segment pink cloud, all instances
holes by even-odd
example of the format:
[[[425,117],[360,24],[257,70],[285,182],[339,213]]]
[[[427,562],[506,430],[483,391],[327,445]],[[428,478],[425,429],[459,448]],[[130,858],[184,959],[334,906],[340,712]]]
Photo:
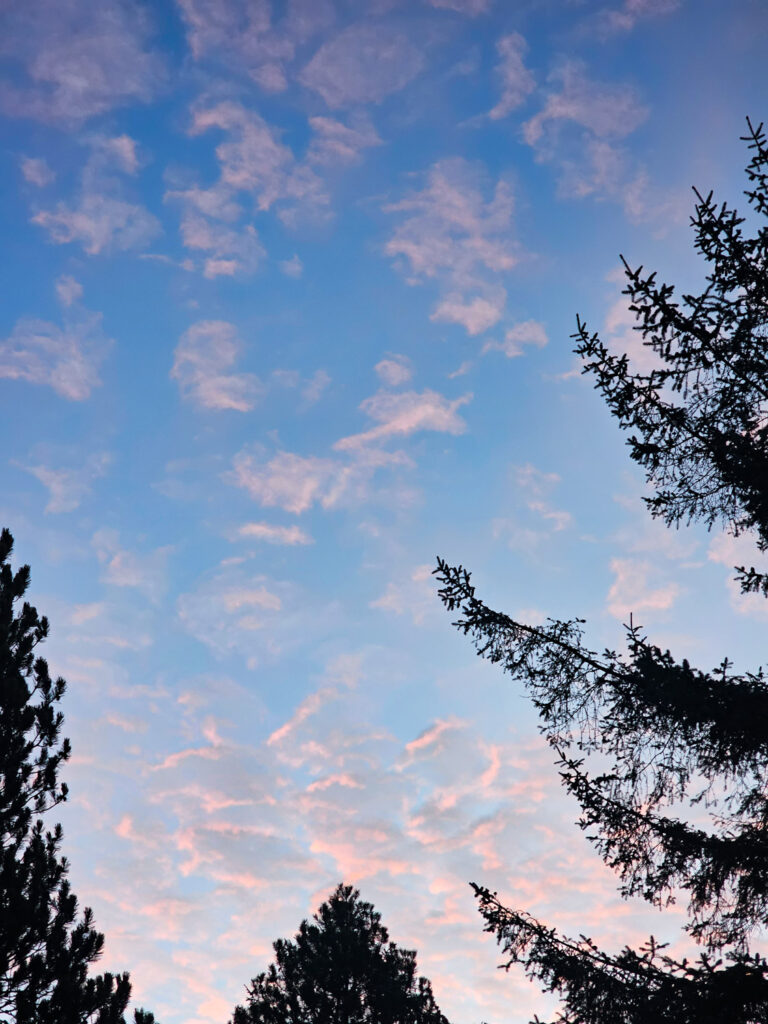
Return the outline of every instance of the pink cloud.
[[[483,352],[494,351],[501,351],[509,358],[514,358],[523,355],[526,346],[531,346],[535,348],[544,348],[548,342],[548,338],[544,324],[534,320],[528,320],[517,324],[505,331],[503,342],[491,341],[486,342],[483,348]]]
[[[56,177],[55,172],[50,168],[45,160],[41,158],[23,158],[20,165],[23,177],[28,183],[42,188],[52,183]]]
[[[494,0],[428,0],[428,3],[433,7],[440,9],[446,9],[473,16],[488,12]]]
[[[81,284],[75,278],[70,275],[62,275],[56,282],[55,287],[56,293],[59,300],[65,307],[69,307],[82,297],[83,291]]]
[[[472,395],[466,394],[452,401],[428,389],[420,393],[411,391],[395,393],[382,391],[364,400],[360,407],[379,425],[362,433],[343,438],[335,443],[334,448],[341,451],[355,450],[374,442],[394,436],[406,436],[418,431],[429,430],[457,435],[466,431],[466,422],[456,413],[459,408],[471,401]]]
[[[264,391],[259,378],[249,373],[227,373],[234,365],[243,348],[233,324],[225,321],[200,321],[189,328],[182,336],[174,352],[174,362],[170,376],[178,381],[182,395],[202,408],[246,412],[252,409],[256,401]]]
[[[126,250],[144,247],[158,232],[159,226],[155,217],[139,205],[105,195],[85,195],[77,207],[71,207],[60,201],[55,210],[41,211],[31,218],[32,222],[47,230],[52,241],[58,244],[80,242],[88,255],[95,255],[111,249]]]
[[[277,506],[296,514],[304,512],[317,502],[328,508],[336,504],[344,488],[345,469],[333,460],[310,456],[304,457],[288,452],[280,452],[265,464],[252,455],[242,452],[235,457],[233,465],[234,482],[245,489],[263,506]]]
[[[279,141],[277,130],[271,126],[258,114],[233,101],[225,101],[211,107],[200,107],[194,111],[190,134],[197,135],[217,128],[229,137],[215,148],[221,169],[221,184],[233,190],[248,192],[254,195],[259,211],[265,211],[280,203],[283,218],[294,216],[298,207],[308,213],[322,217],[327,213],[328,197],[320,180],[309,166],[297,162],[291,149]]]
[[[163,77],[163,67],[159,57],[147,49],[150,27],[145,8],[119,0],[104,0],[86,11],[77,0],[38,0],[33,4],[13,4],[5,14],[0,50],[23,65],[27,80],[21,87],[5,82],[0,89],[0,105],[9,115],[35,118],[44,121],[77,122],[120,106],[151,99]]]
[[[628,621],[631,614],[668,610],[673,606],[682,589],[675,583],[668,583],[654,587],[651,581],[656,572],[650,562],[642,560],[615,558],[610,561],[615,578],[607,596],[607,602],[610,613],[623,621]]]
[[[287,527],[263,522],[251,522],[240,527],[237,532],[240,538],[259,540],[271,544],[292,546],[313,544],[313,540],[306,532],[296,525]]]
[[[94,533],[91,542],[102,568],[102,580],[114,586],[135,588],[143,592],[153,601],[158,601],[166,586],[167,560],[170,548],[163,547],[146,554],[138,554],[122,547],[120,543],[117,531],[107,528],[102,528]]]
[[[553,81],[559,84],[559,88],[549,92],[543,108],[524,124],[524,138],[531,146],[542,145],[547,142],[547,133],[560,123],[572,123],[588,130],[599,138],[621,138],[631,133],[646,119],[648,111],[640,102],[634,90],[627,85],[599,83],[589,80],[582,65],[576,62],[568,62],[551,76]]]
[[[49,386],[61,396],[73,401],[82,401],[89,397],[93,389],[101,384],[98,369],[112,343],[103,333],[100,314],[90,314],[77,322],[68,323],[62,328],[44,320],[20,319],[8,337],[0,341],[0,378],[24,380],[34,384]]]
[[[328,166],[359,163],[363,150],[381,145],[382,141],[376,132],[369,119],[362,117],[353,118],[348,125],[333,118],[316,116],[310,117],[309,122],[313,135],[307,154],[308,163]]]
[[[187,27],[187,39],[195,59],[214,55],[231,67],[233,63],[242,67],[261,88],[271,93],[284,91],[288,85],[288,78],[297,47],[308,42],[319,32],[333,23],[336,14],[329,0],[292,0],[280,21],[274,18],[268,0],[176,0]]]
[[[387,96],[400,90],[420,72],[423,66],[423,54],[405,33],[390,25],[358,23],[350,26],[322,45],[301,73],[300,80],[306,86],[319,93],[331,108],[380,102]]]
[[[486,177],[481,167],[460,159],[439,161],[428,171],[426,188],[384,208],[388,212],[402,215],[400,223],[384,249],[412,283],[433,279],[438,281],[444,294],[433,313],[433,319],[461,323],[470,334],[479,333],[496,323],[503,316],[506,294],[498,276],[512,269],[518,259],[512,228],[513,197],[508,181],[496,181],[488,200],[484,194],[487,188]]]
[[[375,371],[385,385],[392,387],[398,387],[408,382],[413,374],[409,359],[401,355],[395,355],[380,361],[374,366]]]
[[[370,607],[392,612],[398,615],[409,614],[415,624],[420,625],[430,613],[438,613],[438,606],[432,573],[433,565],[420,565],[410,572],[405,581],[389,582],[383,594],[370,603]]]
[[[104,476],[111,462],[111,457],[106,451],[89,456],[79,467],[57,468],[41,464],[22,467],[49,490],[49,500],[44,510],[46,514],[56,514],[74,511],[90,493],[92,482]]]
[[[500,58],[495,70],[497,77],[501,83],[501,96],[488,115],[491,119],[496,120],[503,118],[524,103],[526,99],[535,88],[535,80],[530,70],[525,67],[524,58],[528,48],[526,41],[519,33],[514,32],[500,38],[497,42],[496,47]]]

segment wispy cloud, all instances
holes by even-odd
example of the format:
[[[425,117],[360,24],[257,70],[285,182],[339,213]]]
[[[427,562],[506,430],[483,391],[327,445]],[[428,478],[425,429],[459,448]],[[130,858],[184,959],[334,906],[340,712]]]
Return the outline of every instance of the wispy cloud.
[[[483,347],[483,353],[490,351],[501,351],[509,358],[514,358],[523,355],[526,346],[532,346],[536,348],[542,348],[548,344],[548,337],[544,325],[534,320],[529,320],[517,324],[506,330],[502,341],[489,340]]]
[[[102,528],[95,532],[92,538],[92,545],[102,566],[101,578],[106,583],[119,587],[134,588],[142,592],[153,601],[158,601],[166,587],[167,573],[167,559],[171,548],[164,547],[145,554],[140,554],[122,547],[118,531],[110,528]]]
[[[102,0],[87,11],[75,0],[37,0],[33,3],[12,4],[4,12],[0,52],[22,65],[25,81],[21,85],[7,81],[0,86],[0,106],[7,114],[56,122],[77,122],[120,106],[151,99],[163,77],[163,65],[159,57],[149,50],[150,23],[145,8],[119,0]]]
[[[364,400],[359,407],[379,425],[364,432],[343,438],[335,443],[334,448],[340,451],[359,449],[394,436],[406,436],[424,430],[448,433],[458,435],[466,431],[466,423],[456,411],[471,400],[472,394],[466,394],[451,401],[440,394],[428,389],[421,392],[414,391],[393,393],[389,391],[382,391]]]
[[[599,12],[595,17],[599,33],[609,34],[632,31],[640,20],[650,17],[671,14],[679,8],[681,0],[626,0],[620,6],[613,8],[607,8]]]
[[[22,467],[37,479],[49,491],[49,499],[44,511],[47,515],[69,512],[77,509],[90,492],[93,481],[104,476],[112,460],[108,452],[100,452],[87,457],[81,465],[73,467],[54,467],[40,462]]]
[[[78,242],[90,256],[113,250],[128,250],[143,247],[160,232],[159,222],[144,206],[126,199],[123,194],[123,176],[135,174],[139,166],[135,143],[130,137],[123,135],[111,138],[98,138],[92,141],[92,149],[83,172],[80,194],[75,204],[59,201],[54,209],[40,211],[31,218],[32,222],[45,229],[54,243],[61,244]]]
[[[628,622],[631,614],[650,613],[664,611],[672,607],[681,592],[681,587],[676,583],[659,580],[660,570],[647,560],[615,558],[611,560],[611,569],[615,577],[607,596],[607,606],[610,613],[623,622]]]
[[[242,351],[242,345],[234,325],[225,321],[200,321],[189,328],[182,336],[175,350],[171,377],[178,381],[182,395],[202,408],[245,412],[250,411],[264,390],[257,376],[250,373],[229,373]]]
[[[525,66],[524,58],[528,48],[526,41],[519,33],[512,33],[499,39],[496,45],[499,61],[494,71],[501,85],[501,96],[488,115],[491,119],[496,120],[507,116],[515,109],[522,105],[535,88],[535,80],[531,71]]]
[[[82,297],[83,291],[82,285],[71,275],[63,275],[56,280],[55,285],[56,294],[60,302],[66,307],[70,307]]]
[[[252,540],[263,541],[270,544],[289,546],[302,546],[312,544],[313,540],[306,532],[296,525],[284,526],[263,522],[251,522],[238,527],[237,534],[239,538]]]
[[[282,18],[276,18],[267,0],[176,0],[187,29],[188,43],[195,58],[214,57],[230,65],[234,62],[245,70],[261,88],[270,93],[281,92],[287,88],[297,47],[307,43],[335,20],[335,10],[330,0],[295,0],[287,5]]]
[[[674,217],[679,220],[679,212],[669,198],[661,195],[651,184],[647,170],[630,153],[623,141],[647,119],[648,111],[634,88],[626,84],[595,81],[590,78],[583,63],[568,60],[550,75],[550,86],[542,108],[523,125],[524,140],[534,148],[538,161],[550,163],[557,169],[559,193],[566,197],[607,199],[621,204],[629,218],[635,221]]]
[[[377,374],[385,385],[392,387],[400,387],[411,379],[413,372],[409,359],[402,355],[394,355],[380,361],[374,368]]]
[[[211,106],[200,106],[193,113],[191,135],[197,135],[214,129],[226,133],[227,139],[215,148],[221,171],[221,184],[236,192],[246,192],[253,195],[258,209],[263,212],[277,204],[284,219],[295,215],[297,206],[321,214],[328,205],[328,198],[321,181],[309,166],[297,162],[291,149],[279,140],[277,131],[258,114],[233,101],[227,101]]]
[[[49,166],[45,160],[41,158],[29,158],[25,157],[21,161],[20,165],[22,174],[26,182],[40,188],[44,187],[54,182],[56,177],[55,173]]]
[[[518,248],[514,241],[512,216],[514,206],[511,185],[502,178],[490,188],[483,168],[460,158],[437,162],[430,169],[423,189],[385,207],[387,212],[402,215],[398,226],[384,248],[412,284],[431,279],[439,281],[443,295],[432,313],[432,319],[461,324],[471,336],[481,333],[502,319],[507,295],[501,283],[501,275],[512,269],[518,258]]]
[[[419,565],[400,580],[388,582],[384,593],[370,603],[370,607],[391,612],[398,615],[409,614],[416,625],[421,624],[425,618],[433,613],[439,614],[439,604],[432,574],[433,565]]]
[[[363,116],[353,117],[348,125],[334,118],[315,116],[308,120],[313,133],[313,137],[308,150],[307,158],[310,163],[331,166],[341,164],[353,164],[360,161],[362,153],[365,149],[381,145],[382,141],[368,118]]]
[[[338,35],[324,43],[301,72],[300,79],[303,84],[321,95],[330,108],[337,108],[380,102],[387,96],[400,90],[420,72],[424,64],[423,53],[402,29],[385,23],[371,24],[365,22],[349,26]]]
[[[9,337],[0,341],[0,378],[24,380],[34,384],[50,386],[61,396],[73,401],[81,401],[89,397],[93,389],[101,384],[98,369],[112,343],[103,333],[100,314],[85,314],[79,320],[66,323],[63,328],[46,321],[31,319],[19,319]]]

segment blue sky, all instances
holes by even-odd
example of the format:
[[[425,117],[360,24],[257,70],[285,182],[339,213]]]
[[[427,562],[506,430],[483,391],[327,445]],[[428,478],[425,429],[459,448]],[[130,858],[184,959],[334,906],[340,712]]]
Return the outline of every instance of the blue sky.
[[[499,972],[466,883],[476,879],[551,923],[617,947],[679,924],[617,899],[612,881],[578,831],[525,697],[453,632],[430,575],[437,554],[472,568],[481,596],[526,621],[583,615],[592,647],[617,646],[631,612],[655,642],[707,669],[727,654],[745,669],[759,663],[765,607],[736,595],[729,567],[755,559],[749,542],[692,529],[671,532],[649,520],[620,434],[575,363],[570,339],[577,311],[615,347],[645,361],[621,295],[619,252],[687,289],[702,282],[688,227],[694,185],[743,207],[744,117],[765,118],[764,49],[768,15],[762,2],[417,0],[181,0],[162,2],[38,0],[0,6],[0,217],[0,421],[5,439],[0,510],[33,574],[33,599],[52,621],[49,661],[70,683],[65,709],[75,754],[65,773],[73,794],[62,813],[75,888],[108,937],[103,968],[131,971],[136,996],[166,1024],[222,1022],[269,957],[272,940],[291,933],[339,880],[357,883],[401,944],[416,948],[442,1009],[454,1023],[520,1024],[550,1005],[518,975]]]

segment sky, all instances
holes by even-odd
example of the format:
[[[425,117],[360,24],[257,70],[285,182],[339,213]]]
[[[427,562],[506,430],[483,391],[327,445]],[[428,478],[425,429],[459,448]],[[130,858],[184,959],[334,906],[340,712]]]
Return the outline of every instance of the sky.
[[[707,670],[729,655],[741,670],[759,665],[766,605],[738,595],[730,567],[757,563],[749,540],[650,521],[622,436],[571,353],[577,313],[612,346],[648,366],[621,292],[620,253],[686,290],[701,286],[704,271],[691,248],[692,185],[744,208],[745,118],[768,118],[764,57],[768,10],[760,0],[518,0],[58,0],[0,1],[0,427],[3,439],[0,519],[16,536],[16,561],[32,564],[31,599],[52,622],[46,657],[69,684],[63,707],[74,753],[63,774],[72,795],[60,812],[74,888],[107,937],[100,969],[131,971],[135,999],[166,1024],[224,1024],[279,937],[289,936],[342,879],[376,905],[395,942],[414,949],[451,1024],[521,1024],[553,1007],[518,971],[498,971],[499,954],[474,907],[470,880],[571,935],[588,934],[613,951],[653,933],[675,939],[684,915],[625,902],[582,833],[520,686],[477,658],[439,603],[432,573],[437,555],[470,568],[482,599],[526,622],[582,616],[590,648],[619,647],[630,613],[655,643]]]

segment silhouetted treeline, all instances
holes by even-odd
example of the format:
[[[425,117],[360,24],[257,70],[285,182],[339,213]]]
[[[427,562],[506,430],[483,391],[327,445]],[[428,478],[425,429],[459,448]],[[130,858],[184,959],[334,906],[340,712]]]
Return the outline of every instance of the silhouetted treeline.
[[[594,651],[585,646],[583,620],[550,621],[531,628],[487,607],[476,595],[468,571],[439,560],[436,572],[442,584],[440,597],[480,653],[527,686],[564,784],[581,808],[580,823],[606,864],[618,874],[622,896],[639,896],[661,908],[680,891],[688,900],[687,930],[703,949],[696,962],[671,958],[651,937],[643,947],[614,953],[599,950],[588,938],[568,939],[520,910],[509,909],[488,888],[473,885],[487,930],[495,934],[509,964],[520,963],[531,978],[562,997],[561,1024],[764,1024],[768,1019],[768,961],[749,950],[752,939],[768,922],[768,685],[762,671],[735,675],[727,658],[712,672],[701,671],[659,649],[632,623],[627,629],[628,655]],[[751,530],[761,551],[768,549],[768,225],[768,149],[763,129],[749,124],[748,201],[761,224],[755,235],[745,235],[742,216],[698,192],[693,224],[696,248],[710,266],[705,290],[676,301],[673,288],[626,264],[627,293],[643,340],[657,355],[658,368],[636,373],[626,355],[615,355],[579,319],[576,350],[622,428],[632,431],[628,441],[632,458],[644,468],[651,491],[646,505],[670,526],[701,519],[710,527],[719,522],[734,535]],[[737,566],[743,591],[768,592],[768,575]],[[708,828],[690,825],[685,808],[708,813]],[[602,755],[598,775],[589,770],[592,754]]]

